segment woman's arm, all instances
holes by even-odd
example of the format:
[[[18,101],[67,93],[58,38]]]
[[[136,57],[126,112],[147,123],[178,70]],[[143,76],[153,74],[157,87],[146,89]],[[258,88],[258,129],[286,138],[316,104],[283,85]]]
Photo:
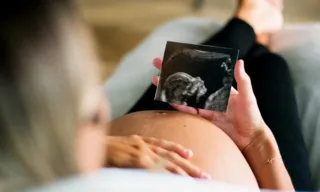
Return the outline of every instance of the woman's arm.
[[[285,190],[294,191],[294,188],[290,177],[285,166],[280,153],[278,146],[272,133],[267,126],[266,128],[262,129],[261,133],[255,138],[251,144],[246,147],[243,151],[244,155],[252,169],[261,188]]]
[[[250,78],[245,71],[243,60],[239,60],[235,66],[234,74],[237,84],[237,91],[232,88],[230,95],[228,109],[226,113],[222,113],[205,110],[201,110],[187,106],[171,104],[173,107],[180,111],[196,115],[199,115],[215,124],[229,136],[243,153],[252,169],[261,188],[289,190],[294,190],[290,177],[282,160],[277,144],[273,135],[262,118],[252,87]],[[162,65],[161,59],[154,59],[154,66],[160,69]],[[159,78],[154,78],[153,82],[156,86],[159,82]]]

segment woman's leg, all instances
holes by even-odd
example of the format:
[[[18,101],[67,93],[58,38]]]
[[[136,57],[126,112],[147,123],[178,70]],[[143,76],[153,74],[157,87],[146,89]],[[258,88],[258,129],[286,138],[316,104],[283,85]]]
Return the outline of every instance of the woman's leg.
[[[253,50],[244,58],[245,64],[245,68],[251,79],[254,92],[256,96],[259,108],[263,118],[272,131],[277,141],[283,160],[290,175],[296,190],[312,190],[313,187],[310,170],[308,163],[308,155],[302,135],[301,130],[301,126],[292,82],[289,69],[284,59],[278,55],[269,52],[267,48],[257,44]]]
[[[249,24],[242,20],[237,18],[232,18],[234,19],[230,20],[226,26],[216,34],[203,43],[201,44],[207,45],[223,47],[239,49],[239,58],[241,59],[246,55],[247,55],[256,43],[256,37],[255,33],[253,29]]]

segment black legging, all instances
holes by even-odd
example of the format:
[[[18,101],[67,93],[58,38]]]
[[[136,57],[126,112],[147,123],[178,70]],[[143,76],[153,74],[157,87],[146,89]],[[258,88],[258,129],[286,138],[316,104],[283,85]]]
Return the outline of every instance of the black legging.
[[[209,45],[236,48],[240,50],[240,58],[244,59],[245,63],[245,68],[251,79],[254,92],[263,118],[272,131],[278,144],[283,159],[286,167],[290,175],[296,190],[313,190],[313,186],[311,178],[310,169],[308,163],[308,156],[301,132],[301,127],[291,78],[288,67],[284,59],[278,55],[271,53],[268,49],[261,45],[257,44],[255,34],[251,26],[239,19],[232,19],[222,30],[202,44]],[[171,106],[166,103],[154,100],[156,87],[152,85],[129,112],[133,112],[147,110],[174,110]]]

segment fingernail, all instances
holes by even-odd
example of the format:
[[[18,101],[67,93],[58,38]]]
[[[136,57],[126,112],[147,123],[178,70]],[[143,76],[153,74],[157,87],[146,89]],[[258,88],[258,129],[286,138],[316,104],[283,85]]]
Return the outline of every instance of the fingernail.
[[[186,149],[185,152],[189,158],[193,156],[194,154],[192,150]]]
[[[201,178],[204,179],[211,180],[211,176],[209,174],[205,173],[201,173]]]

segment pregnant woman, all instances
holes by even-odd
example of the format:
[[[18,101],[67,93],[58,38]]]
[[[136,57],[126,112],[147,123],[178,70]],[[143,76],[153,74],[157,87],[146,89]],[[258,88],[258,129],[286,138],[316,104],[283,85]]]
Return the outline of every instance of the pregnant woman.
[[[213,179],[222,180],[234,183],[273,189],[291,189],[291,179],[296,190],[313,190],[308,162],[307,154],[301,134],[299,118],[290,74],[285,61],[279,56],[271,52],[266,48],[269,34],[280,29],[282,25],[282,0],[242,0],[239,4],[235,17],[219,32],[209,39],[204,44],[240,49],[240,57],[246,62],[239,61],[236,66],[235,73],[237,92],[233,90],[231,95],[229,108],[227,113],[215,113],[203,110],[177,105],[171,105],[153,100],[156,88],[152,85],[128,114],[111,122],[111,135],[125,135],[136,134],[165,139],[179,143],[193,150],[195,154],[191,161],[210,174]],[[154,64],[159,70],[161,67],[161,59],[155,59]],[[156,76],[152,81],[156,86],[159,80]],[[171,111],[175,109],[182,112]]]
[[[106,162],[108,166],[124,167],[151,168],[157,165],[160,170],[201,178],[208,178],[195,164],[210,174],[213,179],[249,186],[255,188],[259,187],[277,189],[293,189],[292,183],[283,163],[282,155],[289,170],[300,165],[304,172],[290,172],[297,189],[306,189],[310,186],[305,178],[308,174],[306,163],[297,165],[283,147],[285,142],[280,138],[288,138],[288,145],[296,148],[295,160],[300,162],[303,153],[297,131],[295,109],[289,110],[285,105],[295,100],[286,92],[274,94],[262,78],[260,82],[252,73],[253,91],[242,61],[238,62],[235,70],[238,92],[234,91],[230,101],[230,109],[227,114],[215,113],[189,108],[175,107],[180,110],[188,113],[161,111],[149,111],[129,114],[111,122],[111,136],[106,135],[108,113],[105,101],[100,89],[97,66],[99,62],[96,56],[86,28],[80,21],[71,1],[32,0],[26,1],[13,0],[0,7],[2,15],[0,19],[3,27],[0,31],[1,53],[0,64],[0,191],[25,191],[26,188],[39,187],[71,176],[82,175],[90,176],[97,172]],[[249,14],[250,18],[266,19],[265,23],[274,25],[272,6],[264,1],[248,1],[242,1],[237,18],[233,20],[212,41],[220,45],[224,42],[228,47],[239,47],[245,54],[253,46],[255,34],[243,16]],[[246,65],[267,67],[270,62],[284,68],[282,71],[273,71],[272,78],[276,78],[278,89],[291,90],[288,74],[280,58],[263,49],[265,58],[257,60],[253,56],[251,62],[246,58]],[[269,92],[268,99],[277,101],[281,104],[273,107],[284,107],[287,112],[272,110],[268,104],[261,106],[261,96],[257,90],[261,83]],[[123,187],[118,184],[124,182],[119,171],[114,175],[107,170],[108,179],[102,181],[104,187]],[[79,182],[74,186],[80,186],[81,191],[97,191],[95,187],[103,191],[109,191],[97,186],[95,178],[93,182]],[[240,14],[246,6],[258,6],[258,13],[268,13],[252,17],[248,12]],[[150,110],[165,109],[162,107],[155,107],[152,99],[154,92],[145,98]],[[190,151],[172,142],[180,143],[193,150],[194,154],[190,162],[186,160],[192,155]],[[240,34],[237,29],[250,36],[243,42],[236,34]],[[275,122],[288,122],[279,126],[266,117],[280,116]],[[65,189],[48,191],[72,191],[67,182],[61,182]],[[283,137],[280,127],[292,129]],[[253,92],[257,95],[257,100],[265,121],[261,117]],[[136,179],[137,185],[145,187],[145,181]],[[280,155],[273,133],[283,152]],[[134,180],[138,173],[125,170],[133,174],[129,178]],[[186,177],[178,177],[185,179],[185,185],[193,179]],[[156,60],[155,65],[160,69],[162,61]],[[257,76],[266,75],[264,68]],[[261,32],[267,28],[256,28],[257,32]],[[130,136],[134,134],[138,134],[149,137]],[[147,174],[148,179],[154,178],[152,174]],[[90,185],[89,189],[81,187],[86,184]],[[279,115],[279,112],[289,116]],[[119,178],[115,182],[112,178]],[[267,113],[270,108],[271,114]]]

